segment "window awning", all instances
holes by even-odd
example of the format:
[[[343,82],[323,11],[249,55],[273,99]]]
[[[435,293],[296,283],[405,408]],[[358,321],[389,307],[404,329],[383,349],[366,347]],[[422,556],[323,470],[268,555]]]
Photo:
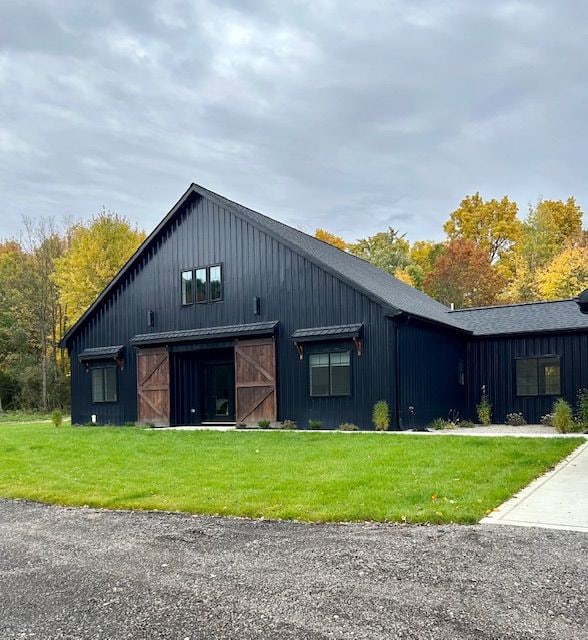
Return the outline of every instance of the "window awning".
[[[134,346],[140,346],[175,343],[187,343],[222,338],[252,337],[273,334],[278,326],[278,321],[273,321],[269,322],[265,322],[235,325],[216,327],[212,327],[156,333],[140,334],[133,337],[130,342]]]
[[[312,342],[322,342],[330,340],[353,340],[357,355],[360,356],[362,352],[362,341],[360,337],[363,325],[361,322],[357,324],[337,325],[322,327],[299,329],[292,333],[292,338],[301,360],[304,356],[304,344]]]
[[[340,325],[300,329],[293,332],[292,339],[297,343],[316,341],[346,339],[359,338],[363,324],[349,324],[347,325]]]
[[[117,345],[115,346],[108,346],[92,348],[87,348],[82,351],[79,356],[80,362],[85,362],[97,360],[120,360],[125,345]]]

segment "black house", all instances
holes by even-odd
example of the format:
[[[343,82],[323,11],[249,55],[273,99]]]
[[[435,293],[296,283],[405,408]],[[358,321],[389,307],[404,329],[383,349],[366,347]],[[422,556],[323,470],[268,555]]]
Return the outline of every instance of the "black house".
[[[71,357],[73,423],[123,424],[133,422],[169,425],[294,420],[303,428],[311,418],[333,428],[346,421],[370,429],[373,404],[386,399],[391,409],[393,429],[420,426],[451,411],[473,418],[483,385],[489,394],[497,421],[512,411],[522,411],[528,421],[537,421],[559,395],[573,401],[578,388],[588,387],[588,319],[573,300],[452,312],[436,301],[356,257],[196,185],[192,185],[93,304],[63,338]]]

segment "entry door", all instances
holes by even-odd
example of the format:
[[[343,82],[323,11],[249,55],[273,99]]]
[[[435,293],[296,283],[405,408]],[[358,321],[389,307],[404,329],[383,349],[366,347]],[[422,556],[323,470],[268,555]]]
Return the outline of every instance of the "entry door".
[[[234,392],[235,388],[234,377],[234,366],[232,363],[218,364],[206,364],[205,371],[205,413],[206,421],[215,422],[234,422],[235,415],[234,408]]]
[[[275,343],[273,338],[264,339],[240,340],[235,345],[236,395],[236,413],[238,422],[255,422],[260,419],[268,419],[274,422],[277,418],[276,377],[276,366]]]
[[[167,348],[155,348],[153,349],[138,349],[137,354],[137,388],[138,422],[146,424],[152,424],[156,426],[170,426],[170,391],[169,356]]]

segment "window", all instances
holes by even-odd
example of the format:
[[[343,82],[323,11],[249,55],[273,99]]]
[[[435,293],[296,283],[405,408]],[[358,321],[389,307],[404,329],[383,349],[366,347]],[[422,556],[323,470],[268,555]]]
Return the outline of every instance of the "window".
[[[207,302],[207,268],[199,268],[195,270],[196,278],[196,300],[198,303]]]
[[[209,267],[210,297],[210,301],[218,301],[222,299],[222,269],[221,265],[217,265]]]
[[[117,402],[117,391],[116,366],[107,366],[105,367],[95,367],[91,369],[92,397],[92,403]]]
[[[516,392],[517,396],[528,396],[559,395],[561,391],[560,362],[559,356],[537,356],[539,357],[521,358],[516,359]]]
[[[192,281],[193,275],[192,270],[181,271],[181,287],[182,305],[191,305],[193,302],[193,294]]]
[[[310,380],[310,396],[337,396],[350,395],[351,391],[350,360],[350,355],[349,351],[341,352],[313,354],[309,355]]]
[[[198,303],[217,302],[223,300],[223,271],[221,263],[215,265],[199,267],[192,270],[181,271],[182,281],[182,305],[191,305],[195,301]]]

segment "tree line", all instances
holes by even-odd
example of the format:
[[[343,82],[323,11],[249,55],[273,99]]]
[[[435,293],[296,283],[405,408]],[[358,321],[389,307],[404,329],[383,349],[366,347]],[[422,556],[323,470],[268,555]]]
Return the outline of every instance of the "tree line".
[[[588,287],[588,233],[582,225],[583,212],[572,196],[567,201],[541,200],[530,207],[524,219],[518,218],[518,205],[508,198],[485,200],[477,193],[465,198],[444,224],[445,239],[440,242],[421,240],[412,243],[393,227],[352,243],[322,229],[316,229],[316,237],[364,259],[446,304],[453,303],[457,308],[570,297]],[[143,241],[146,234],[115,213],[104,210],[87,221],[59,225],[53,220],[23,218],[23,230],[19,237],[0,241],[0,410],[18,408],[45,410],[67,407],[69,403],[69,364],[66,353],[60,346],[61,339]]]
[[[0,241],[0,411],[19,408],[46,411],[69,406],[69,365],[66,352],[60,346],[61,338],[134,252],[145,237],[144,233],[131,225],[128,220],[112,212],[104,210],[88,221],[59,225],[53,220],[23,218],[23,230],[18,238]]]
[[[464,198],[457,209],[451,213],[443,226],[445,237],[441,242],[421,240],[410,243],[403,234],[391,227],[372,236],[350,243],[324,229],[316,229],[315,237],[366,260],[447,305],[454,304],[455,308],[462,308],[574,297],[588,286],[588,232],[583,226],[583,213],[573,196],[565,200],[540,200],[530,206],[524,218],[520,219],[518,204],[508,198],[484,200],[478,192]]]

